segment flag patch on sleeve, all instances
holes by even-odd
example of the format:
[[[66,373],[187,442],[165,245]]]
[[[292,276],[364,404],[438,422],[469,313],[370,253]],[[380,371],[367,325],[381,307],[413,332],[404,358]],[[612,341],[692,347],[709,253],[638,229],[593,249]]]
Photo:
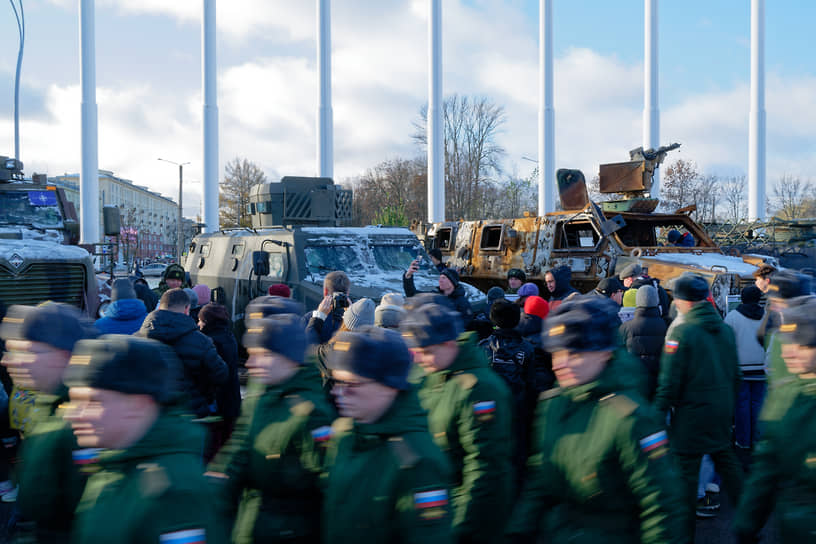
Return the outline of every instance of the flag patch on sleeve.
[[[85,465],[93,463],[97,460],[99,455],[100,449],[98,448],[88,448],[84,449],[75,450],[72,452],[72,456],[74,464],[81,465]]]
[[[667,340],[665,343],[665,349],[666,353],[672,354],[676,352],[679,346],[679,342],[675,340]]]
[[[448,494],[446,489],[439,489],[438,490],[434,490],[416,493],[414,495],[415,508],[422,509],[440,507],[447,505],[448,501]]]
[[[647,453],[651,452],[668,445],[668,437],[666,431],[660,431],[644,438],[639,441],[640,446],[642,450]]]
[[[198,528],[200,529],[194,529],[184,530],[161,534],[160,537],[160,544],[206,544],[206,533],[204,529]]]
[[[315,442],[325,442],[329,440],[332,435],[332,431],[331,427],[327,426],[322,426],[311,431],[311,434]]]
[[[481,401],[483,402],[478,402],[473,405],[474,413],[478,416],[489,414],[495,412],[496,409],[496,405],[495,401]]]

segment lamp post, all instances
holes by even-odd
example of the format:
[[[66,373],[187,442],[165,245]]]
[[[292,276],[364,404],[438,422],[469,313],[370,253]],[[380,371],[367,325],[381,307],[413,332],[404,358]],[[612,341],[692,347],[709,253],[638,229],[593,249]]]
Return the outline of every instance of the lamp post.
[[[183,166],[191,163],[189,162],[179,163],[162,158],[158,158],[157,160],[176,165],[179,169],[179,184],[178,207],[177,245],[177,254],[178,264],[182,264],[181,262],[183,250],[183,234],[182,223],[183,225],[182,216],[182,195],[183,173]]]

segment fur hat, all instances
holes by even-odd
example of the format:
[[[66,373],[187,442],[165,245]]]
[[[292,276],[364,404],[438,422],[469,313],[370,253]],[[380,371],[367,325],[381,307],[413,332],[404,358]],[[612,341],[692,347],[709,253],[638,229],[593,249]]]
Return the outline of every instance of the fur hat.
[[[307,339],[305,329],[298,315],[292,314],[280,314],[261,319],[253,320],[252,325],[247,331],[243,339],[244,346],[248,348],[262,348],[281,355],[299,364],[304,364],[307,345]]]
[[[457,338],[463,331],[463,324],[459,313],[445,306],[437,304],[427,304],[417,308],[402,321],[400,328],[406,343],[411,347],[424,347],[443,343]]]
[[[339,332],[330,344],[327,366],[333,370],[344,370],[398,390],[407,390],[411,387],[407,379],[412,363],[412,357],[400,334],[394,331],[377,327],[362,327],[356,332]]]
[[[579,297],[564,302],[552,313],[544,323],[542,334],[544,348],[548,351],[553,352],[561,350],[567,350],[575,352],[601,351],[614,349],[617,342],[618,326],[618,305],[606,297]]]
[[[526,275],[524,271],[518,268],[511,268],[507,273],[507,279],[513,278],[517,278],[523,283],[527,281]]]
[[[91,330],[83,326],[79,312],[73,307],[66,304],[47,301],[35,307],[16,305],[10,306],[0,328],[0,337],[6,340],[25,340],[43,343],[62,350],[71,351],[79,340],[91,336]]]

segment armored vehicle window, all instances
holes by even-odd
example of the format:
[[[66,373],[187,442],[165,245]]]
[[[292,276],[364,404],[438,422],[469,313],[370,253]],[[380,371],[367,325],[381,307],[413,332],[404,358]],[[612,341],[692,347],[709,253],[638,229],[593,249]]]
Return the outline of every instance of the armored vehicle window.
[[[418,254],[417,248],[411,245],[403,245],[391,244],[389,245],[375,245],[371,246],[376,264],[381,270],[405,271]]]
[[[201,245],[199,251],[201,256],[206,258],[209,254],[210,245],[211,244],[207,243]]]
[[[560,223],[556,229],[556,233],[555,250],[591,250],[596,246],[599,240],[599,235],[594,229],[588,221],[574,221],[576,222]]]
[[[245,244],[243,242],[239,243],[233,244],[231,252],[233,256],[237,258],[242,256],[244,249]]]
[[[40,228],[63,228],[62,216],[58,207],[56,193],[52,191],[21,191],[15,190],[0,192],[0,224],[21,225],[29,225]]]
[[[641,218],[625,217],[626,225],[615,233],[622,245],[629,247],[650,247],[671,246],[667,239],[668,231],[675,229],[683,233],[692,231],[683,221],[671,218]],[[697,239],[697,246],[708,246],[707,242]]]
[[[503,228],[501,224],[496,226],[487,226],[483,227],[480,245],[480,249],[485,250],[497,250],[501,249],[502,232]]]
[[[309,246],[303,249],[308,269],[310,274],[323,274],[330,271],[339,270],[358,273],[365,270],[366,266],[361,262],[354,247],[349,245],[334,245],[330,246]]]
[[[279,279],[283,279],[284,273],[284,258],[283,254],[279,253],[269,253],[269,267],[270,271],[269,276],[270,278]]]
[[[450,228],[441,228],[437,233],[437,247],[440,249],[451,249],[452,229]]]

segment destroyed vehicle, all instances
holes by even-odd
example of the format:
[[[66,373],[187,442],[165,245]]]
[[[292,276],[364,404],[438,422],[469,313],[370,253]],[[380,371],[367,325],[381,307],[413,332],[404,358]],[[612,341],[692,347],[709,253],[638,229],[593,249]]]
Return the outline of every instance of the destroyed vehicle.
[[[77,245],[79,226],[74,205],[67,199],[63,190],[46,184],[45,176],[34,175],[34,181],[24,179],[20,162],[10,158],[0,156],[0,300],[7,306],[12,304],[33,305],[49,300],[69,304],[78,308],[86,315],[95,317],[99,302],[97,285],[92,258],[89,252]]]
[[[715,304],[724,312],[728,307],[728,295],[739,295],[741,288],[753,282],[752,274],[762,262],[761,258],[728,256],[721,251],[701,227],[683,211],[672,213],[653,213],[659,202],[645,196],[651,186],[651,174],[670,148],[655,150],[635,150],[648,157],[611,165],[601,165],[600,178],[601,192],[623,194],[625,199],[597,204],[589,200],[583,174],[577,170],[559,170],[557,176],[563,211],[513,219],[449,222],[426,225],[414,224],[413,229],[423,234],[426,249],[439,248],[447,265],[459,269],[462,278],[484,291],[495,285],[505,287],[508,269],[517,268],[524,270],[528,280],[537,283],[543,297],[547,296],[545,273],[558,265],[568,265],[572,271],[571,284],[583,293],[593,289],[601,279],[617,274],[629,263],[638,262],[650,276],[658,279],[670,293],[673,280],[685,272],[699,273],[709,281]],[[694,247],[676,247],[668,242],[668,233],[672,230],[691,234],[695,241]]]
[[[308,310],[315,309],[323,297],[323,280],[330,271],[342,270],[349,276],[351,283],[350,298],[354,300],[366,297],[378,302],[383,294],[391,292],[403,293],[402,275],[417,256],[422,258],[420,272],[414,275],[418,291],[431,291],[437,287],[438,276],[416,235],[407,228],[385,227],[352,227],[338,226],[350,218],[350,199],[327,178],[299,178],[285,177],[279,182],[261,184],[252,189],[249,210],[254,227],[227,229],[195,236],[191,243],[185,267],[194,283],[206,284],[229,310],[237,334],[242,334],[245,308],[253,298],[266,294],[269,286],[283,282],[291,289],[292,298],[303,303]],[[485,303],[485,296],[474,287],[463,284],[472,306],[476,309]]]

